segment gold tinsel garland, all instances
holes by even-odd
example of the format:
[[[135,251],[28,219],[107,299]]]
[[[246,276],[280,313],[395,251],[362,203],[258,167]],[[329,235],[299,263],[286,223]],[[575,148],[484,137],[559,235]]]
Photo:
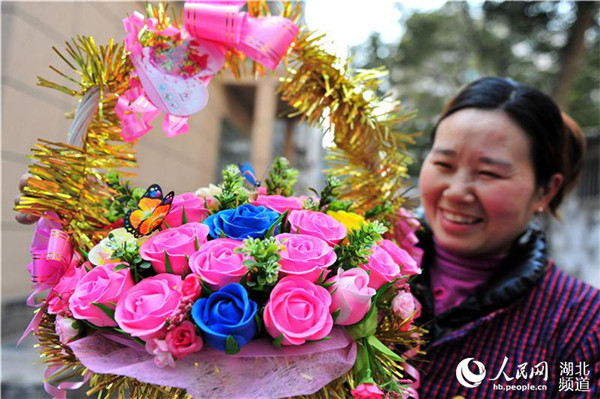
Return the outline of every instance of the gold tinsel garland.
[[[97,47],[92,38],[79,36],[68,44],[66,52],[72,57],[71,61],[54,49],[80,79],[75,79],[53,67],[50,68],[71,82],[80,85],[77,90],[39,78],[39,85],[52,88],[73,96],[81,97],[84,102],[87,96],[99,91],[98,103],[87,128],[81,143],[56,143],[40,139],[32,150],[32,162],[28,170],[32,176],[28,181],[16,210],[39,216],[50,210],[57,213],[67,232],[71,233],[78,248],[83,251],[91,249],[107,232],[108,220],[104,217],[105,207],[103,200],[111,198],[113,193],[104,180],[105,173],[112,169],[136,166],[134,145],[124,143],[120,134],[120,123],[113,110],[118,96],[128,88],[128,75],[132,68],[122,45],[117,46],[111,41],[108,46]]]
[[[363,212],[386,201],[394,210],[403,203],[402,193],[406,187],[406,165],[412,161],[406,150],[406,144],[412,142],[412,136],[396,132],[396,126],[410,117],[397,103],[388,111],[378,114],[382,101],[370,97],[379,87],[379,80],[385,73],[382,69],[352,72],[348,65],[322,48],[323,37],[302,29],[284,63],[288,72],[279,89],[283,100],[288,102],[296,111],[292,116],[301,116],[311,124],[317,125],[327,121],[334,134],[335,148],[330,151],[331,173],[345,181],[343,197],[353,200],[359,210]],[[116,99],[128,89],[132,66],[122,45],[115,45],[112,41],[106,46],[97,47],[92,38],[79,36],[66,46],[70,60],[53,47],[54,50],[76,75],[77,80],[53,67],[55,72],[79,87],[74,89],[39,78],[38,85],[55,89],[83,100],[94,90],[99,90],[98,105],[84,135],[81,147],[62,143],[55,143],[40,139],[32,151],[31,177],[16,210],[40,216],[47,211],[56,211],[67,231],[71,233],[79,250],[85,252],[95,245],[110,229],[102,200],[111,198],[112,191],[105,182],[105,173],[111,169],[136,166],[134,144],[125,144],[120,137],[120,123],[114,111]],[[61,344],[55,331],[53,315],[44,314],[37,333],[43,362],[61,368],[49,379],[58,382],[91,373],[88,395],[96,394],[100,397],[189,398],[184,390],[143,383],[129,377],[92,373],[82,365],[66,345]],[[403,323],[389,312],[378,327],[377,336],[385,345],[396,345],[406,350],[419,344],[414,334],[423,334],[422,328],[413,326],[407,331],[402,331]],[[348,383],[352,384],[351,372],[333,381],[317,393],[302,398],[350,398]],[[228,70],[238,79],[245,73],[246,57],[239,52],[232,50],[227,53],[224,70]],[[165,5],[148,5],[147,15],[157,18],[160,26],[182,26],[175,18],[168,18]],[[298,22],[301,10],[299,2],[284,2],[279,14]],[[386,365],[383,377],[403,378],[403,368],[390,359],[380,358],[380,362]],[[270,15],[265,1],[252,1],[248,3],[248,14],[258,17]],[[252,61],[251,74],[257,78],[265,73],[264,67]],[[393,225],[396,212],[387,212],[377,216]]]
[[[387,200],[396,209],[402,205],[401,188],[406,186],[407,170],[406,166],[412,160],[406,151],[406,143],[412,143],[412,136],[393,130],[412,115],[403,112],[399,104],[377,116],[378,110],[382,104],[380,100],[368,98],[379,87],[379,79],[386,73],[382,70],[366,70],[352,75],[347,62],[340,66],[340,60],[323,49],[321,45],[322,37],[309,32],[302,32],[294,45],[290,56],[292,68],[280,88],[282,98],[296,109],[295,115],[300,115],[312,124],[317,124],[325,118],[329,119],[329,127],[334,133],[335,147],[328,158],[332,163],[329,173],[344,180],[343,197],[353,200],[359,210],[365,211]],[[393,221],[395,214],[379,215],[389,222]]]

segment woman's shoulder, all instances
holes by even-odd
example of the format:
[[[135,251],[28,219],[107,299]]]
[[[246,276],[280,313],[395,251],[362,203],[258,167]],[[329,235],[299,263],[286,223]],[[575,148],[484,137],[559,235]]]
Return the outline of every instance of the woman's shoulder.
[[[568,274],[555,265],[551,263],[546,275],[538,288],[538,294],[547,308],[547,313],[552,314],[555,321],[555,326],[554,330],[557,334],[558,342],[561,343],[558,354],[560,358],[565,359],[575,356],[579,357],[583,356],[589,360],[593,358],[597,361],[600,348],[600,290]]]
[[[582,306],[589,310],[589,308],[596,308],[600,307],[600,290],[581,280],[568,274],[551,260],[549,260],[549,266],[545,277],[542,281],[539,289],[559,302],[564,302],[565,307],[576,308]]]

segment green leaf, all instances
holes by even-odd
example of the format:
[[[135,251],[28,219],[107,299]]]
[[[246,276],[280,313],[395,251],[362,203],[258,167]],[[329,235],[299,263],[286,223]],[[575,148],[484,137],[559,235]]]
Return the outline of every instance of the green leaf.
[[[172,228],[168,225],[169,224],[163,221],[163,223],[166,227],[167,229]]]
[[[324,281],[325,270],[321,270],[321,271],[319,275],[318,279],[316,283],[318,285],[322,285]]]
[[[378,302],[380,298],[390,287],[394,286],[396,282],[398,279],[397,278],[385,284],[378,289],[375,295],[372,299],[372,303],[378,303]]]
[[[114,267],[113,271],[117,271],[129,268],[129,265],[125,264],[120,264]]]
[[[206,297],[213,293],[212,289],[203,281],[200,281],[201,289],[201,295],[202,297]]]
[[[186,214],[185,207],[186,206],[182,205],[182,224],[187,224],[188,222]]]
[[[226,340],[225,351],[226,354],[235,354],[239,352],[240,348],[237,341],[232,335],[228,335]]]
[[[380,352],[384,354],[395,361],[400,362],[405,362],[405,360],[403,359],[386,346],[378,339],[373,335],[367,338],[367,342],[375,349]]]
[[[89,328],[93,329],[94,330],[101,330],[104,328],[96,326],[89,322],[85,320],[78,320],[80,321]]]
[[[282,220],[286,218],[289,212],[289,210],[287,210],[282,214],[277,218],[277,219],[271,226],[265,235],[265,239],[266,238],[274,236],[274,234],[275,230],[278,225],[278,224],[282,222]]]
[[[306,343],[311,343],[323,341],[331,340],[331,336],[326,336],[320,339],[314,340],[306,340]]]
[[[152,266],[150,262],[146,261],[145,261],[139,264],[139,266],[140,269],[147,269],[151,267]]]
[[[259,316],[259,312],[257,312],[254,317],[257,330],[255,335],[259,335],[263,330],[263,323],[261,317]]]
[[[277,348],[281,348],[282,344],[283,336],[283,334],[281,334],[273,341],[273,345],[277,347]]]
[[[321,284],[320,285],[325,288],[327,289],[335,284],[335,281],[331,281],[329,282],[325,282]]]
[[[164,252],[164,257],[166,272],[172,274],[174,274],[170,260],[166,250]]]
[[[335,324],[335,322],[339,316],[341,312],[341,309],[339,309],[335,310],[332,314],[333,321]]]
[[[377,308],[376,304],[373,299],[372,301],[371,307],[367,313],[359,322],[352,325],[346,327],[346,331],[350,337],[356,340],[374,335],[376,331],[378,322],[377,313]]]
[[[107,316],[113,320],[114,320],[114,317],[115,309],[112,308],[104,304],[96,302],[92,302],[92,304],[102,310]]]
[[[195,248],[197,252],[200,248],[200,245],[198,241],[198,237],[196,235],[195,238]]]

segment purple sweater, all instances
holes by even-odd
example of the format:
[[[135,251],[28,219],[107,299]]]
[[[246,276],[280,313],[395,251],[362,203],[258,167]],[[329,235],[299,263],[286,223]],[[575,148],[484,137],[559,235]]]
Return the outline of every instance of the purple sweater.
[[[453,307],[457,306],[464,301],[467,297],[475,292],[477,288],[485,283],[491,275],[495,272],[502,261],[507,256],[505,254],[489,257],[467,257],[455,254],[445,250],[434,240],[436,256],[431,268],[431,287],[435,303],[435,307],[434,312],[436,316]]]

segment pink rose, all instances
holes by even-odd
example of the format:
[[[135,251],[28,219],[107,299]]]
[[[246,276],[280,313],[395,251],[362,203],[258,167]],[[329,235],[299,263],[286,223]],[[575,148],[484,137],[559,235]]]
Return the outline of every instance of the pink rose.
[[[376,290],[368,286],[369,280],[369,275],[363,270],[359,268],[355,268],[345,271],[339,268],[336,276],[332,277],[329,281],[335,283],[328,288],[332,298],[332,302],[329,309],[333,313],[339,310],[339,314],[335,322],[338,325],[351,325],[360,321],[367,313],[371,306],[371,297],[376,294]]]
[[[368,263],[365,265],[360,265],[360,267],[370,272],[370,279],[369,286],[373,288],[378,289],[385,284],[399,277],[400,277],[400,268],[399,266],[388,252],[377,244],[372,247],[372,253],[368,259]]]
[[[59,337],[60,343],[67,344],[72,341],[78,336],[81,331],[79,322],[71,318],[61,317],[63,316],[57,316],[55,320],[55,330]]]
[[[199,277],[193,274],[189,274],[184,278],[182,283],[180,286],[180,290],[182,301],[187,302],[192,302],[200,296],[201,292],[201,287]]]
[[[334,246],[346,237],[346,229],[343,224],[326,214],[320,212],[305,210],[295,210],[290,212],[287,219],[291,226],[291,232],[309,235],[323,239],[328,242],[329,246]]]
[[[245,259],[243,255],[235,252],[236,249],[242,247],[243,242],[227,238],[218,238],[202,245],[199,250],[192,255],[189,261],[192,272],[196,274],[213,289],[219,289],[230,283],[234,282],[238,283],[248,270],[243,264]]]
[[[78,283],[87,273],[86,267],[91,268],[91,263],[87,262],[79,267],[73,267],[69,269],[52,290],[48,302],[48,313],[53,314],[58,314],[64,316],[71,315],[69,307],[69,300],[73,293]]]
[[[208,226],[196,222],[192,222],[181,226],[164,230],[146,240],[140,247],[140,254],[144,260],[150,261],[156,273],[166,273],[167,269],[165,259],[165,253],[167,254],[173,274],[181,275],[190,271],[186,256],[189,258],[197,249],[196,245],[200,246],[206,242],[209,231]]]
[[[69,300],[69,305],[74,318],[86,320],[92,324],[101,327],[116,327],[117,323],[110,317],[99,307],[93,304],[96,303],[101,304],[115,310],[115,303],[134,286],[134,282],[130,274],[130,269],[126,267],[116,271],[114,269],[123,263],[113,263],[94,268],[81,278]]]
[[[206,203],[204,198],[200,198],[191,192],[187,192],[174,197],[171,208],[168,214],[162,223],[170,228],[181,226],[183,223],[183,215],[184,209],[187,222],[202,222],[210,213],[209,205],[210,203],[207,198]]]
[[[393,236],[391,236],[398,244],[402,248],[408,252],[415,260],[419,268],[422,261],[423,254],[423,250],[416,246],[418,239],[415,233],[420,228],[420,222],[416,219],[412,213],[401,207],[397,213],[398,218],[393,230]]]
[[[286,197],[279,195],[259,195],[255,201],[251,203],[256,206],[260,205],[278,212],[283,213],[287,210],[302,210],[303,206],[303,202],[301,198],[295,197]]]
[[[337,257],[333,249],[323,239],[304,234],[294,234],[284,233],[276,236],[276,239],[282,243],[285,248],[280,253],[281,272],[287,275],[295,275],[303,277],[316,283],[322,273],[324,279],[329,273],[328,267],[336,261]]]
[[[283,334],[282,345],[302,345],[308,340],[318,340],[327,336],[333,328],[333,320],[329,310],[331,302],[331,296],[326,289],[311,282],[304,278],[296,276],[288,276],[279,281],[270,294],[270,298],[265,307],[263,317],[266,330],[274,339]]]
[[[422,273],[416,261],[408,252],[401,248],[392,241],[385,239],[377,243],[377,244],[387,252],[400,267],[401,271],[400,272],[401,276],[406,277]]]
[[[378,388],[376,384],[370,383],[361,383],[355,389],[350,392],[353,396],[354,399],[383,399],[383,392]]]
[[[157,367],[162,368],[168,366],[174,368],[175,366],[175,362],[173,356],[169,351],[166,341],[162,339],[153,338],[147,340],[146,343],[145,348],[148,353],[154,356],[154,363]]]
[[[119,327],[133,336],[148,340],[163,335],[167,319],[177,313],[181,300],[181,295],[178,288],[182,281],[180,276],[166,273],[162,273],[142,280],[125,294],[117,303],[115,314],[115,319]]]
[[[409,292],[404,291],[400,290],[397,294],[392,301],[392,308],[393,312],[404,319],[409,318],[416,308],[416,304],[413,295]]]
[[[187,319],[179,325],[170,330],[167,334],[165,340],[167,344],[169,352],[176,358],[184,358],[190,354],[201,350],[203,346],[203,342],[200,336],[196,335],[195,325]]]

